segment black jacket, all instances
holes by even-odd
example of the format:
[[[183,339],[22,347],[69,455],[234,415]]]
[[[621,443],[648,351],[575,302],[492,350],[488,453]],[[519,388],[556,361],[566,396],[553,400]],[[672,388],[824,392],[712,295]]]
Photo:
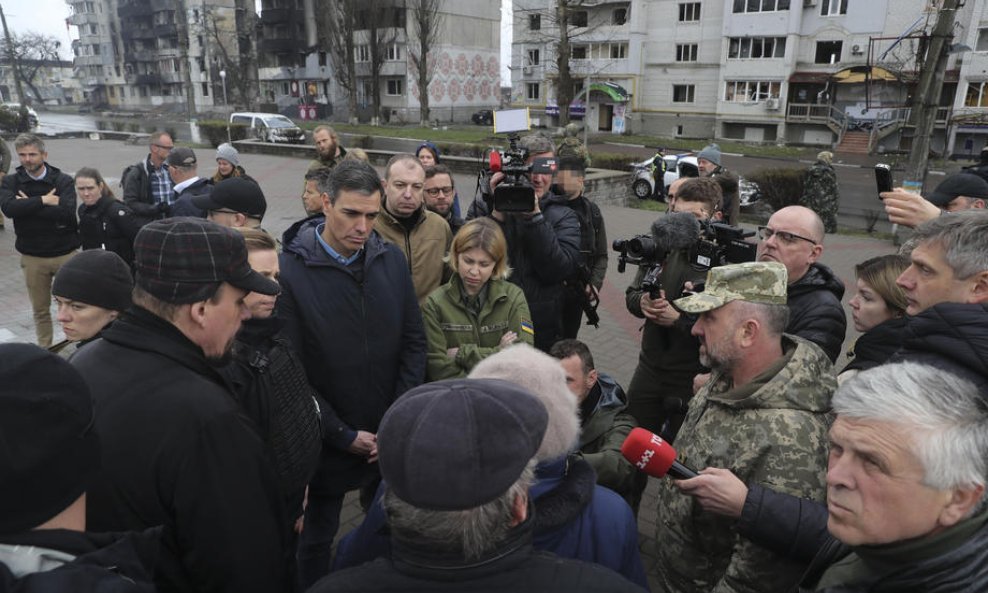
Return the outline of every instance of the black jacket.
[[[322,410],[324,442],[320,465],[309,487],[330,494],[342,493],[359,486],[362,478],[376,469],[365,458],[345,451],[359,430],[375,433],[386,410],[397,397],[424,381],[427,350],[423,322],[405,257],[398,247],[384,241],[374,232],[364,245],[358,279],[353,270],[330,258],[317,240],[316,228],[324,222],[323,217],[311,217],[294,224],[283,236],[284,250],[280,257],[282,294],[278,298],[277,315],[286,321],[285,334],[294,345],[306,369],[310,383],[327,404]]]
[[[512,269],[510,281],[522,288],[529,306],[535,331],[535,346],[546,352],[562,335],[562,309],[559,305],[565,293],[564,281],[572,277],[581,263],[580,244],[580,225],[576,214],[567,206],[565,197],[554,195],[550,189],[540,200],[541,213],[529,219],[508,215],[504,222],[499,222],[508,246],[508,262]],[[477,198],[469,209],[468,219],[488,214],[483,201]]]
[[[497,548],[479,560],[466,560],[462,555],[436,550],[423,549],[415,540],[413,535],[392,534],[393,550],[391,558],[382,558],[357,567],[332,573],[314,585],[308,593],[371,592],[448,592],[495,593],[606,592],[645,591],[614,572],[595,564],[562,558],[545,552],[535,552],[532,547],[532,520],[528,520],[510,531]]]
[[[95,428],[102,444],[102,471],[87,493],[87,527],[99,531],[137,530],[160,524],[165,525],[165,544],[179,559],[161,567],[163,590],[260,591],[288,591],[283,510],[278,482],[261,439],[202,352],[173,325],[136,306],[103,331],[103,337],[77,352],[71,361],[93,392],[96,410]]]
[[[197,197],[210,195],[214,184],[210,178],[198,178],[195,182],[184,188],[180,193],[176,193],[176,199],[171,205],[168,215],[171,217],[191,217],[206,218],[207,213],[193,204],[192,200]]]
[[[906,317],[901,317],[888,320],[874,327],[863,334],[857,339],[849,355],[850,361],[841,372],[849,370],[866,370],[886,363],[902,346],[908,321]]]
[[[954,373],[974,382],[984,393],[988,394],[988,304],[939,303],[907,319],[902,349],[894,358],[926,363]]]
[[[815,586],[829,567],[852,553],[853,549],[832,537],[823,545],[806,572],[797,592],[842,593],[970,593],[988,591],[988,522],[985,522],[975,534],[950,551],[931,558],[917,561],[903,561],[880,578],[879,582],[843,585],[819,589]],[[973,520],[984,520],[984,512]]]
[[[810,562],[818,552],[832,537],[827,530],[828,512],[825,504],[767,488],[759,484],[748,484],[748,491],[736,529],[740,535],[784,558],[805,563]]]
[[[162,218],[166,215],[169,205],[155,203],[150,181],[149,172],[151,167],[149,154],[144,160],[125,169],[122,181],[123,191],[123,200],[139,218],[145,223]]]
[[[0,185],[0,208],[5,215],[13,220],[16,234],[15,248],[21,254],[39,257],[59,257],[75,250],[81,245],[77,232],[76,209],[76,196],[73,178],[45,162],[46,174],[41,180],[33,180],[21,166],[16,168],[15,173],[4,177]],[[41,198],[53,189],[59,198],[58,206],[45,206]],[[20,192],[26,194],[29,198],[17,198]]]
[[[83,249],[103,249],[114,252],[130,265],[134,261],[133,242],[143,223],[137,218],[127,205],[111,196],[103,196],[97,203],[91,206],[81,204],[78,211],[79,221],[79,233]]]
[[[819,263],[814,263],[803,277],[788,286],[788,302],[790,317],[785,333],[800,336],[816,344],[825,352],[833,363],[839,356],[846,332],[846,316],[841,303],[845,288],[842,282],[829,267]]]
[[[219,369],[232,388],[233,394],[257,428],[268,448],[279,478],[286,505],[286,519],[292,524],[302,513],[304,490],[317,466],[321,441],[318,404],[301,362],[290,343],[279,333],[284,323],[279,319],[273,317],[266,319],[250,319],[244,322],[234,344],[231,362]]]
[[[58,529],[38,530],[0,536],[0,593],[58,593],[70,591],[74,593],[152,593],[156,590],[152,581],[154,568],[160,551],[161,527],[138,533],[89,533]],[[63,554],[72,558],[58,558]]]

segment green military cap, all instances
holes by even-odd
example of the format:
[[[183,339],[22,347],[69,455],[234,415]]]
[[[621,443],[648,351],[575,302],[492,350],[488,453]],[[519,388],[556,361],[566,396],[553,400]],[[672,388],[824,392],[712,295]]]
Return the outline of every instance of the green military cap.
[[[739,300],[756,303],[773,304],[787,304],[787,269],[779,262],[748,262],[717,267],[708,271],[704,292],[681,298],[674,302],[675,308],[688,313],[701,313],[721,307],[732,301]]]

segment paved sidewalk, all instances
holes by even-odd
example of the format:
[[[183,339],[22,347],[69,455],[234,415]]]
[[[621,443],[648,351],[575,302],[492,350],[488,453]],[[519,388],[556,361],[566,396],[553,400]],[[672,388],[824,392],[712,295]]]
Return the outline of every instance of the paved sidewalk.
[[[599,368],[613,376],[624,385],[628,384],[637,363],[641,321],[626,312],[624,304],[624,290],[634,277],[633,265],[623,274],[618,274],[616,257],[611,257],[608,272],[601,295],[600,328],[584,327],[579,336],[590,345]],[[241,154],[241,163],[250,175],[259,181],[268,199],[269,209],[264,221],[265,228],[278,236],[303,213],[299,197],[302,178],[308,163],[305,159],[247,154]],[[8,219],[5,230],[0,231],[0,305],[5,313],[0,328],[0,341],[34,341],[33,322],[17,254],[14,250],[14,234],[12,222]],[[50,163],[70,173],[83,166],[96,166],[109,180],[114,191],[118,191],[117,178],[125,166],[146,155],[146,147],[127,145],[119,141],[56,140],[47,142]],[[833,268],[848,288],[845,304],[853,293],[853,266],[865,259],[895,251],[890,243],[863,237],[829,235],[826,240],[826,249],[821,261]],[[657,213],[621,207],[603,207],[609,241],[647,232]],[[642,504],[639,520],[642,546],[646,568],[653,578],[655,567],[656,517],[655,480],[652,480]],[[361,514],[355,496],[347,499],[342,519],[341,534],[359,523]],[[201,173],[210,175],[215,171],[214,150],[197,150]],[[457,185],[467,193],[473,188],[474,176],[457,174]],[[851,326],[844,349],[857,337]]]

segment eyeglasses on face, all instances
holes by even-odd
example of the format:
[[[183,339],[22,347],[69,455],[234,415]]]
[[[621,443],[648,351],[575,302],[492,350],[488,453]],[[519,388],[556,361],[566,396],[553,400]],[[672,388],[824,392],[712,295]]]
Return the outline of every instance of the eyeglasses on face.
[[[451,186],[428,188],[424,190],[428,195],[433,197],[437,196],[441,193],[445,195],[453,195],[455,189]]]
[[[784,243],[787,244],[793,244],[800,240],[808,242],[816,246],[818,243],[812,239],[793,233],[786,231],[781,231],[773,229],[767,226],[759,226],[758,228],[759,238],[766,241],[774,236]]]
[[[173,149],[175,145],[163,145],[155,143],[153,146],[157,147],[164,150],[169,151]]]

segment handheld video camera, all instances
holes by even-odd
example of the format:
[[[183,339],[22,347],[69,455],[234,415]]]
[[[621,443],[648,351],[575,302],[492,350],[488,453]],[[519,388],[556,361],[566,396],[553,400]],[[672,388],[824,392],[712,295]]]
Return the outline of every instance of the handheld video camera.
[[[535,194],[534,189],[528,176],[532,170],[532,166],[525,163],[528,156],[527,151],[519,147],[517,134],[512,134],[509,138],[509,150],[501,151],[495,150],[491,151],[489,159],[489,170],[491,174],[501,172],[506,177],[494,188],[491,207],[502,212],[530,212],[534,209],[535,201]]]
[[[704,271],[714,267],[734,263],[741,263],[755,261],[757,245],[743,240],[754,235],[754,231],[746,232],[741,228],[718,222],[703,222],[701,226],[700,236],[691,249],[690,260],[694,269]]]
[[[666,254],[661,254],[661,259],[655,240],[649,235],[641,234],[628,239],[617,239],[612,242],[612,249],[619,254],[618,263],[618,273],[624,273],[628,264],[647,268],[642,280],[641,289],[649,293],[651,299],[658,298],[661,289],[660,278],[663,269],[662,262]]]

